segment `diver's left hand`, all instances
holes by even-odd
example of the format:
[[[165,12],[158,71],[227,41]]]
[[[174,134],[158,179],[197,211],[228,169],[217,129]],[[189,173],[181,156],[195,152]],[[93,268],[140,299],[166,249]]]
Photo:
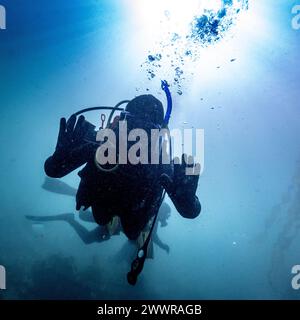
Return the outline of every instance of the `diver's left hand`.
[[[176,198],[182,198],[189,199],[194,197],[197,189],[199,179],[200,171],[200,164],[198,163],[195,164],[192,156],[187,157],[187,155],[183,153],[181,163],[179,163],[179,159],[174,159],[174,173],[173,178],[166,174],[162,174],[160,178],[161,185],[162,185],[170,196],[176,196]]]

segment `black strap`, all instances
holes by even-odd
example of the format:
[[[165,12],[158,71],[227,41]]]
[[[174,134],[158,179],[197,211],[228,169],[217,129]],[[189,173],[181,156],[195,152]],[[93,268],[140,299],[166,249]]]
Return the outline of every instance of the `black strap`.
[[[127,277],[128,283],[132,285],[135,285],[137,281],[138,275],[142,272],[143,268],[147,255],[148,247],[151,237],[153,231],[156,223],[159,212],[159,209],[164,199],[166,192],[164,191],[159,202],[158,209],[158,210],[155,216],[149,233],[142,247],[138,250],[137,255],[137,256],[131,265],[131,270],[128,272]]]
[[[100,106],[96,107],[91,107],[80,110],[73,114],[77,116],[86,112],[94,111],[99,110],[109,110],[124,111],[124,109],[122,108],[118,108],[107,106]]]

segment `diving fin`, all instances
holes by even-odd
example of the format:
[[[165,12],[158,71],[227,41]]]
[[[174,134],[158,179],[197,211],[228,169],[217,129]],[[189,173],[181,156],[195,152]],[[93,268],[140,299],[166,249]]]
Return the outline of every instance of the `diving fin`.
[[[42,188],[48,191],[58,194],[66,195],[71,196],[76,196],[76,189],[70,186],[66,183],[57,179],[50,178],[46,177],[42,186]]]

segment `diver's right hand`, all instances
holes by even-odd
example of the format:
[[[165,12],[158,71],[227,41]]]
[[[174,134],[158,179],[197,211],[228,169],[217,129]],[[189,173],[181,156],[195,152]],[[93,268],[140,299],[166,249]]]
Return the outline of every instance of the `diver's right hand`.
[[[84,139],[87,133],[88,129],[89,129],[85,120],[84,116],[80,115],[76,124],[76,115],[73,114],[66,122],[66,118],[61,118],[60,123],[59,131],[55,154],[61,154],[66,152],[71,151],[84,143]]]
[[[95,146],[91,141],[93,137],[94,126],[85,120],[83,116],[79,117],[76,124],[76,115],[72,115],[67,121],[64,117],[60,121],[60,125],[56,148],[54,154],[45,161],[44,168],[46,175],[52,178],[61,178],[89,161],[94,156]]]

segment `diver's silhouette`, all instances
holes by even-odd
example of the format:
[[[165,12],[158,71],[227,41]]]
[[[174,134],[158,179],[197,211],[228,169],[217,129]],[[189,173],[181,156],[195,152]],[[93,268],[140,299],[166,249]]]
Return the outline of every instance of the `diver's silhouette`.
[[[104,241],[109,239],[110,235],[108,234],[107,229],[102,226],[98,226],[91,231],[88,230],[75,219],[75,215],[72,213],[66,213],[64,214],[53,215],[47,216],[36,216],[28,215],[25,217],[29,220],[37,222],[65,221],[71,226],[80,238],[85,244],[90,244]],[[76,196],[76,189],[70,186],[66,183],[57,179],[54,179],[46,177],[42,186],[43,189],[47,191],[63,195]],[[167,221],[170,216],[171,210],[168,204],[163,203],[160,209],[158,216],[158,222],[160,222],[161,227],[167,226]],[[168,245],[162,242],[157,234],[158,224],[156,224],[152,236],[153,243],[154,243],[162,249],[169,253],[170,249]],[[79,214],[80,220],[92,223],[96,223],[93,216],[92,212],[89,210],[84,211],[80,209]],[[114,235],[120,234],[121,229],[120,227],[114,230]]]
[[[63,214],[54,215],[46,216],[36,216],[26,215],[26,219],[36,222],[41,222],[60,221],[64,221],[68,223],[74,230],[81,239],[85,244],[91,244],[97,242],[101,242],[109,239],[109,236],[105,229],[101,226],[97,226],[94,230],[90,231],[87,229],[77,221],[76,222],[74,213],[67,213]],[[87,220],[87,216],[92,217],[92,213],[88,214],[81,214],[81,217],[85,217],[83,220],[96,223],[93,221],[89,221],[89,217]]]
[[[127,275],[127,279],[130,284],[134,285],[143,268],[153,231],[157,222],[159,209],[167,193],[180,215],[185,218],[194,219],[200,214],[201,206],[196,193],[200,172],[200,164],[195,164],[193,158],[183,154],[181,159],[171,159],[173,153],[169,150],[169,162],[164,162],[163,151],[165,146],[163,137],[165,133],[169,137],[168,125],[172,110],[172,99],[166,81],[162,81],[162,88],[165,92],[168,104],[165,115],[162,103],[152,95],[141,95],[130,101],[122,101],[114,107],[94,107],[81,110],[70,116],[68,120],[61,118],[55,152],[45,161],[44,169],[47,176],[53,178],[62,178],[83,165],[85,167],[77,173],[81,179],[76,195],[76,210],[91,208],[94,219],[104,233],[101,237],[106,239],[116,225],[115,221],[119,220],[122,230],[129,240],[137,240],[141,239],[136,259],[132,262],[130,271]],[[101,116],[102,124],[97,132],[96,126],[85,120],[82,113],[100,109],[112,109],[105,128],[109,130],[104,130],[105,115]],[[108,145],[113,147],[112,156],[115,160],[111,162],[107,160]],[[152,150],[156,149],[157,161],[152,162]],[[121,111],[120,115],[116,117],[111,121],[116,110]],[[125,109],[118,108],[124,103],[128,103]],[[134,162],[129,154],[134,149]],[[72,225],[79,230],[77,224],[71,221]],[[158,241],[165,250],[169,249]],[[141,130],[146,138],[142,139]],[[125,153],[119,150],[124,148]],[[113,136],[111,140],[108,135]]]

